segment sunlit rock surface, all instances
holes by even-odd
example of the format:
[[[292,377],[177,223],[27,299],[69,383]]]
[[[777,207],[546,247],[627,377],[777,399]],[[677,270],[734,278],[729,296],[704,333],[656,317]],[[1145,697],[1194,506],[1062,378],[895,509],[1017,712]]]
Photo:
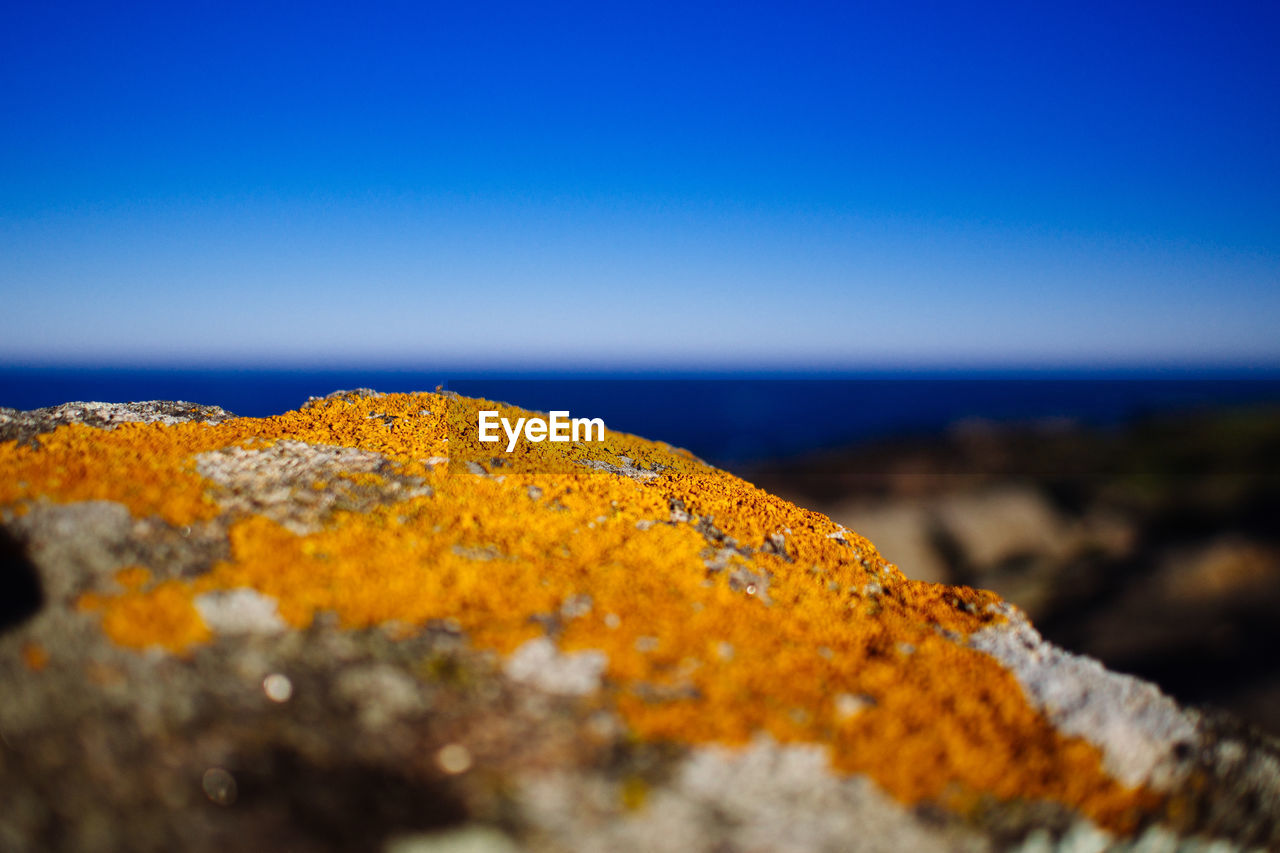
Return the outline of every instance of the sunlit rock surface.
[[[723,850],[1221,850],[1280,846],[1280,764],[1275,745],[1235,724],[1180,707],[1151,686],[1045,644],[1020,614],[989,592],[909,580],[857,534],[661,443],[612,432],[604,443],[526,444],[510,455],[467,439],[478,408],[516,409],[444,394],[335,394],[274,418],[250,419],[187,403],[74,404],[28,413],[0,410],[0,506],[4,630],[0,648],[0,850],[344,849]]]

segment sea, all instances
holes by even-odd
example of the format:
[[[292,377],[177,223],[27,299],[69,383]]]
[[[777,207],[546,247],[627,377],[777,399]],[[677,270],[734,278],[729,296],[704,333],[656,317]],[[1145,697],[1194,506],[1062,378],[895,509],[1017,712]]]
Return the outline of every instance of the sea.
[[[541,411],[565,410],[575,417],[602,417],[609,427],[681,446],[714,464],[733,467],[892,436],[928,436],[963,423],[1073,423],[1098,426],[1119,425],[1139,417],[1237,406],[1280,405],[1280,369],[1232,369],[744,372],[580,371],[380,369],[0,367],[0,406],[25,410],[72,401],[182,400],[217,405],[242,416],[266,416],[283,412],[335,390],[365,387],[387,392],[445,389]]]

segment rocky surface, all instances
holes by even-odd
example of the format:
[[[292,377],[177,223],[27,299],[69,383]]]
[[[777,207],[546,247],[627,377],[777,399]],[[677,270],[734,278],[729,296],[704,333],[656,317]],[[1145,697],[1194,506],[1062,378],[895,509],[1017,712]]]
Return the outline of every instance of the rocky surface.
[[[157,423],[170,424],[192,421],[215,423],[231,418],[231,414],[216,406],[207,406],[181,401],[148,401],[124,404],[93,402],[74,402],[28,411],[22,411],[0,407],[0,441],[27,442],[42,433],[50,432],[59,426],[76,423],[105,429],[120,423]]]
[[[907,579],[862,536],[662,444],[614,433],[601,445],[530,445],[508,459],[467,441],[457,428],[481,402],[440,394],[382,395],[365,391],[331,396],[271,419],[244,419],[190,403],[76,404],[28,413],[0,411],[0,601],[0,849],[9,850],[707,850],[1224,850],[1280,848],[1280,753],[1275,742],[1237,722],[1180,706],[1152,686],[1045,643],[1020,613],[989,592]],[[1189,569],[1176,595],[1203,595],[1218,575]],[[1019,514],[1017,542],[1033,540],[1039,509]],[[969,523],[976,549],[1008,550]]]

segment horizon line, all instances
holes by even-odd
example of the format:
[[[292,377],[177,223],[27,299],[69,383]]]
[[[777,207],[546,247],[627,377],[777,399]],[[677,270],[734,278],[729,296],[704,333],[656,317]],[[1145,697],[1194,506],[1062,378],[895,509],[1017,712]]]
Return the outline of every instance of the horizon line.
[[[1265,362],[1218,359],[1105,362],[1080,361],[1000,362],[881,361],[854,363],[707,362],[703,363],[629,360],[597,363],[586,368],[579,362],[554,361],[524,362],[443,360],[346,362],[338,361],[203,361],[193,362],[33,360],[11,361],[0,359],[0,372],[189,374],[244,373],[275,374],[303,373],[324,374],[359,373],[408,374],[434,374],[443,379],[500,379],[711,378],[766,379],[803,378],[946,377],[1048,377],[1082,375],[1093,377],[1203,377],[1248,376],[1280,379],[1280,359]]]

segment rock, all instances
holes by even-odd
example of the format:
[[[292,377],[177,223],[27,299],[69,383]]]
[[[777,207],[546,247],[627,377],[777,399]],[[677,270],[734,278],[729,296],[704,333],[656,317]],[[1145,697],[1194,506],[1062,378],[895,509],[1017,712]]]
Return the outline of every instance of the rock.
[[[554,643],[546,637],[540,637],[526,642],[510,655],[504,667],[504,673],[515,682],[533,685],[548,693],[564,695],[585,695],[599,690],[601,676],[608,662],[603,653],[591,651],[563,654],[558,651]]]
[[[1010,608],[1006,612],[1009,622],[971,634],[969,643],[999,659],[1013,672],[1030,701],[1050,719],[1059,731],[1087,738],[1102,750],[1103,762],[1109,773],[1128,785],[1149,784],[1162,790],[1175,786],[1181,769],[1176,761],[1178,749],[1187,749],[1194,739],[1194,720],[1152,684],[1107,671],[1095,661],[1067,653],[1045,642],[1021,616]]]
[[[274,633],[286,629],[286,625],[278,614],[278,602],[247,587],[228,590],[219,590],[198,595],[192,601],[202,622],[216,634]]]
[[[1023,555],[1045,555],[1052,558],[1059,557],[1065,538],[1062,531],[1065,523],[1037,491],[1029,488],[1004,487],[979,494],[945,500],[936,508],[940,523],[971,565],[984,568],[991,567]]]
[[[1134,528],[1116,515],[1099,509],[1082,518],[1068,520],[1060,515],[1039,492],[1021,485],[954,493],[927,500],[912,497],[888,501],[850,500],[826,508],[832,519],[866,536],[911,579],[932,582],[962,581],[991,589],[1036,617],[1058,605],[1064,586],[1082,588],[1091,563],[1125,557],[1133,548]]]
[[[934,521],[928,508],[915,501],[874,506],[858,505],[836,506],[830,513],[832,519],[849,528],[856,530],[876,544],[877,550],[896,565],[909,577],[916,580],[936,583],[948,580],[950,572],[945,561],[934,546]]]
[[[0,850],[654,850],[842,850],[1263,849],[1280,845],[1280,752],[1274,742],[1233,721],[1180,706],[1153,687],[1046,644],[1021,614],[991,593],[907,579],[858,534],[665,445],[614,432],[601,444],[527,444],[508,457],[472,442],[457,427],[482,407],[527,416],[507,406],[442,394],[380,394],[364,389],[313,399],[299,411],[253,420],[190,404],[76,404],[30,413],[0,412],[0,546],[3,613],[0,658]],[[1240,573],[1202,570],[1183,585],[1190,595]],[[976,532],[970,547],[1007,553],[1010,539],[988,544]]]
[[[1226,539],[1211,543],[1197,552],[1180,554],[1164,572],[1166,578],[1161,590],[1171,603],[1194,605],[1207,599],[1228,603],[1269,594],[1280,585],[1280,552],[1251,543]]]
[[[231,414],[216,406],[207,406],[181,401],[148,401],[122,404],[90,402],[71,402],[56,406],[28,411],[21,411],[0,407],[0,441],[14,440],[24,442],[41,433],[48,432],[61,425],[76,423],[101,428],[109,428],[122,423],[158,423],[171,424],[197,420],[214,424],[230,418]]]

